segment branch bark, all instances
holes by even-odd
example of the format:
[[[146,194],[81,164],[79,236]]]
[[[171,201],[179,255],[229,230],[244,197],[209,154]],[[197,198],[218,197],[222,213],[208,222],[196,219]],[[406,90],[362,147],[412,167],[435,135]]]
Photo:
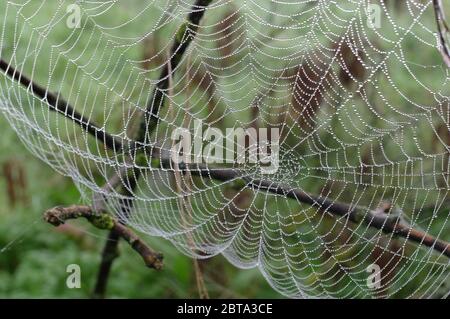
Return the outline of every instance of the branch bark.
[[[108,235],[101,257],[101,261],[100,266],[98,272],[96,284],[93,293],[92,297],[97,299],[101,299],[105,298],[106,291],[107,285],[113,262],[119,255],[119,249],[118,244],[120,237],[118,233],[113,230],[111,230]]]
[[[68,220],[73,219],[84,218],[97,228],[114,231],[118,237],[124,239],[142,258],[146,266],[158,270],[162,269],[162,255],[154,251],[148,246],[133,232],[111,216],[105,213],[98,213],[88,206],[78,206],[74,205],[69,207],[56,207],[49,210],[44,214],[44,220],[54,226],[58,226],[63,224]]]

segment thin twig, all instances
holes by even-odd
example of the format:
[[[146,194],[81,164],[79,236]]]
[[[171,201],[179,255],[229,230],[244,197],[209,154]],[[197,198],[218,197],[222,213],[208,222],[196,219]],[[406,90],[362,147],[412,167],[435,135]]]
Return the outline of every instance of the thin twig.
[[[434,9],[437,25],[439,37],[440,45],[440,51],[443,57],[443,60],[450,69],[450,50],[446,40],[447,36],[450,31],[445,19],[445,15],[443,7],[441,0],[433,0]]]
[[[142,258],[146,266],[158,270],[162,268],[162,255],[154,251],[141,240],[136,234],[111,216],[105,213],[98,213],[88,206],[78,206],[74,205],[69,207],[56,207],[47,211],[44,215],[44,220],[52,225],[57,226],[64,224],[68,220],[72,219],[85,218],[93,225],[97,228],[113,231],[117,234],[117,236],[125,240]]]
[[[188,178],[185,182],[182,178],[177,166],[176,165],[172,175],[174,179],[175,188],[177,193],[182,196],[178,197],[179,205],[183,227],[187,228],[192,222],[192,206],[190,198],[191,188],[189,184],[190,179]],[[193,260],[196,283],[200,299],[209,299],[209,294],[204,281],[202,270],[199,265],[198,260],[194,258]],[[186,236],[188,244],[192,251],[194,251],[195,247],[194,241],[191,233],[187,232]],[[169,63],[169,94],[173,96],[172,87],[172,73],[171,66]],[[175,119],[171,102],[169,99],[169,110],[170,120],[174,121]],[[184,122],[188,121],[189,116],[190,118],[189,112],[186,112]],[[189,108],[188,101],[185,102],[185,107]],[[191,55],[188,58],[188,65],[189,67]],[[185,175],[188,176],[189,172]],[[188,78],[189,80],[189,73]]]
[[[193,6],[187,20],[178,30],[171,48],[169,61],[165,65],[159,77],[159,80],[147,104],[147,109],[144,117],[140,125],[137,141],[146,143],[145,142],[147,138],[155,128],[159,121],[159,112],[164,103],[165,97],[164,91],[167,90],[169,83],[169,69],[171,73],[175,71],[187,49],[196,36],[200,22],[207,8],[212,1],[213,0],[197,0]]]

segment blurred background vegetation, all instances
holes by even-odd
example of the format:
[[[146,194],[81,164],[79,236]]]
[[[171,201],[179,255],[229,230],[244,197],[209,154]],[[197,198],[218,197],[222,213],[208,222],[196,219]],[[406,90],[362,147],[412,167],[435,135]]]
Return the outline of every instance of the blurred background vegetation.
[[[81,197],[72,180],[61,176],[31,154],[19,140],[6,120],[0,118],[0,245],[0,298],[26,297],[89,298],[94,286],[106,233],[96,230],[84,221],[74,221],[56,229],[42,221],[42,213],[51,207],[81,203]],[[184,256],[165,240],[142,235],[144,240],[156,250],[164,254],[164,269],[159,272],[145,268],[140,258],[123,242],[120,248],[121,256],[114,262],[106,297],[147,298],[194,298],[198,295],[192,260]],[[231,298],[276,298],[282,296],[271,288],[258,269],[248,270],[237,269],[229,264],[222,256],[200,262],[210,297]],[[441,64],[441,57],[437,51],[429,50],[418,55],[414,49],[418,39],[409,36],[404,42],[404,48],[408,48],[408,60],[417,63],[414,75],[434,90],[441,89],[444,96],[449,93],[449,86],[442,88],[442,70],[437,68],[423,69],[419,64],[422,58],[432,65]],[[161,63],[163,57],[158,56],[153,44],[158,43],[162,48],[178,28],[178,23],[172,23],[139,46],[135,46],[127,52],[132,58],[153,61],[154,65],[142,65],[142,69],[149,69],[148,76],[156,80],[159,73],[155,66]],[[397,297],[410,296],[430,274],[445,270],[445,259],[438,259],[441,263],[434,264],[432,258],[420,271],[410,266],[411,280],[407,286],[393,287]],[[394,59],[391,69],[396,84],[418,103],[428,103],[430,95],[417,95],[417,84],[399,61]],[[71,80],[75,81],[78,75],[74,72],[63,73],[67,70],[76,72],[76,67],[65,62],[51,67],[59,71],[53,75],[53,80],[65,79],[66,83],[50,89],[61,89],[63,94],[71,91]],[[87,24],[87,31],[75,40],[79,43],[89,43],[88,47],[78,46],[69,53],[76,57],[85,51],[85,57],[98,56],[102,53],[93,53],[97,44],[88,38],[94,26]],[[383,259],[385,268],[395,274],[399,267],[410,262],[396,259],[393,254],[374,249],[372,259]],[[77,264],[81,266],[82,289],[68,289],[66,285],[66,267],[70,264]],[[396,96],[391,84],[383,79],[378,79],[382,92],[393,92],[390,103],[406,113],[411,106],[402,97]],[[349,66],[358,80],[362,79],[367,75],[349,48],[344,48],[343,62]],[[436,124],[437,129],[442,124],[426,121],[418,128],[430,133],[421,135],[435,153],[443,151],[443,146],[434,139],[428,125]],[[249,96],[248,101],[239,101],[241,105],[233,105],[243,110],[227,117],[225,125],[231,126],[240,118],[248,118],[251,111],[248,106],[253,97]],[[440,207],[444,212],[434,219],[429,231],[437,235],[447,225],[449,202]],[[317,182],[317,176],[311,175],[300,182],[309,191],[319,193],[331,185]],[[45,83],[49,65],[45,64],[35,66],[34,78],[41,83]],[[410,22],[410,18],[403,18],[397,2],[387,1],[398,14],[396,22],[406,28]],[[71,31],[56,28],[50,33],[56,43],[60,43]],[[327,232],[334,223],[332,219],[316,221],[319,231]],[[120,21],[125,21],[133,15],[122,8],[115,8],[115,16]],[[99,90],[100,99],[108,100],[109,105],[120,105],[122,101],[113,100],[106,90]],[[388,250],[404,249],[407,254],[415,254],[417,246],[411,245],[390,247],[387,242]],[[354,89],[354,84],[342,71],[335,70],[342,73],[340,79],[346,90]],[[370,113],[361,99],[355,102],[363,117],[369,118]],[[43,15],[32,17],[37,25],[41,17],[45,22],[52,13],[52,3],[56,6],[56,2],[48,2],[48,16]],[[336,244],[347,242],[351,235],[345,234],[341,238],[334,233],[330,233],[330,242],[334,242],[334,236],[338,237]],[[82,84],[79,93],[81,100],[90,94],[90,86]],[[395,142],[387,141],[383,146],[388,153],[396,153]],[[435,297],[443,296],[450,288],[444,285],[435,291]],[[322,121],[334,108],[324,108],[316,121]],[[358,186],[342,195],[350,203]],[[11,31],[16,22],[14,14],[9,14],[7,22]],[[337,136],[344,136],[346,131],[336,125],[332,129]],[[329,269],[318,269],[328,267],[317,258],[317,269],[325,274]],[[322,132],[324,141],[333,143],[330,132]],[[383,110],[385,117],[396,116],[396,110]],[[42,50],[39,54],[41,59],[49,61],[48,51]],[[310,165],[318,168],[321,158],[312,158]],[[288,136],[286,149],[291,141],[294,146],[297,142],[296,136]],[[127,78],[116,76],[120,80],[117,87],[126,86]],[[194,85],[205,88],[203,80],[193,78]],[[4,47],[2,52],[9,58],[12,54],[12,48]],[[241,85],[239,80],[230,76],[230,83],[236,87]],[[32,16],[33,4],[24,10],[24,15]],[[443,139],[450,145],[447,129],[443,127]],[[296,128],[307,124],[300,121],[288,124]],[[434,25],[433,15],[430,10],[427,15],[427,21]],[[341,187],[338,181],[333,185],[335,193],[340,193]],[[7,33],[5,43],[12,42],[15,35]],[[17,59],[26,56],[27,52],[14,52]],[[104,114],[99,109],[96,120],[102,122]],[[308,149],[297,149],[292,153],[299,156]],[[311,102],[313,114],[321,105],[319,100],[315,106]],[[425,258],[426,250],[417,254],[417,260]],[[332,120],[335,124],[342,120],[338,113]],[[117,119],[108,123],[114,125],[122,120],[120,113]],[[450,241],[450,234],[444,233],[439,237]],[[277,203],[269,202],[269,208],[278,209]],[[352,260],[345,265],[351,268],[358,260]],[[330,282],[331,289],[339,290],[340,286]],[[289,66],[293,69],[306,69],[303,65]],[[307,234],[311,225],[306,225],[304,230],[296,229]],[[368,191],[365,195],[368,203],[373,194]],[[390,25],[383,25],[384,31],[389,34]],[[208,118],[208,109],[202,109],[204,118]],[[301,109],[303,105],[296,105],[293,98],[293,108]],[[434,211],[432,206],[427,213],[429,219]],[[223,57],[231,53],[217,50]],[[360,272],[361,281],[365,280],[365,272]],[[0,12],[4,12],[5,1],[0,6]],[[120,75],[122,71],[114,69],[110,71]],[[122,128],[117,125],[111,129],[118,131]],[[124,6],[134,6],[125,0]],[[350,161],[356,160],[356,156],[350,155]],[[406,200],[406,206],[416,204]],[[225,33],[222,40],[232,36]],[[372,126],[382,125],[374,120]],[[408,269],[402,274],[408,278]],[[284,213],[291,214],[287,206]],[[208,18],[219,21],[221,17]],[[221,43],[211,43],[219,48]],[[422,227],[427,228],[427,218]],[[116,77],[111,76],[111,81],[116,81]],[[282,66],[286,61],[278,61]],[[312,278],[318,282],[322,278]],[[28,37],[25,31],[21,36]],[[104,20],[109,17],[98,17]],[[348,255],[341,258],[347,260]],[[155,17],[161,13],[155,12]],[[329,267],[335,267],[339,262]]]

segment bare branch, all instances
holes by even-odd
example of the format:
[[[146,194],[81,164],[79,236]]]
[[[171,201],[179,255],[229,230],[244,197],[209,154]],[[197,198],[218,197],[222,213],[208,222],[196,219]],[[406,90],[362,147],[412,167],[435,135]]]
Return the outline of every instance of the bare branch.
[[[435,14],[438,30],[440,45],[440,51],[443,57],[445,63],[450,69],[450,49],[446,39],[448,38],[450,31],[445,19],[445,15],[443,7],[441,0],[433,0]]]
[[[64,224],[68,220],[72,219],[85,218],[93,225],[97,228],[113,231],[117,234],[117,236],[125,240],[143,259],[147,267],[158,270],[162,268],[162,255],[154,251],[149,247],[133,232],[111,216],[105,213],[98,213],[88,206],[71,206],[69,207],[56,207],[47,211],[44,215],[44,220],[52,225],[57,226]]]
[[[169,82],[169,69],[171,73],[175,71],[187,49],[196,36],[200,22],[207,8],[212,1],[213,0],[197,0],[191,9],[191,11],[187,18],[187,20],[178,30],[170,52],[171,53],[170,58],[164,67],[159,77],[159,80],[147,104],[147,109],[144,117],[140,125],[137,141],[141,142],[145,142],[147,137],[148,137],[156,126],[159,120],[159,112],[164,103],[165,98],[164,91],[168,88]]]
[[[445,242],[437,239],[428,234],[423,232],[403,223],[401,219],[396,217],[392,218],[389,215],[380,213],[375,210],[368,210],[368,209],[337,202],[327,198],[310,194],[297,189],[290,189],[281,185],[267,181],[252,181],[247,185],[254,188],[268,191],[274,193],[280,194],[307,204],[320,207],[321,211],[333,214],[333,215],[346,217],[351,221],[356,223],[363,222],[371,227],[379,229],[386,233],[390,233],[408,240],[431,248],[450,258],[450,243]]]
[[[247,177],[241,171],[230,169],[216,169],[212,168],[208,169],[203,164],[195,164],[193,165],[181,163],[179,168],[182,173],[188,171],[193,175],[207,177],[223,181],[239,180],[242,181],[242,187],[247,187],[259,191],[272,193],[284,196],[315,207],[319,207],[322,212],[331,214],[337,216],[345,217],[350,221],[356,223],[363,222],[369,226],[397,236],[402,237],[409,241],[414,242],[429,247],[442,254],[450,258],[450,243],[439,240],[428,234],[413,228],[402,221],[401,218],[392,217],[386,214],[382,214],[375,210],[371,210],[366,208],[340,203],[328,198],[307,193],[297,189],[283,185],[267,180],[252,180]],[[173,165],[169,159],[165,159],[161,163],[162,168],[170,169]]]
[[[120,238],[118,233],[113,230],[111,230],[106,241],[102,254],[101,259],[101,263],[98,272],[96,284],[93,293],[93,298],[102,299],[105,297],[106,289],[113,262],[119,255],[118,243]]]

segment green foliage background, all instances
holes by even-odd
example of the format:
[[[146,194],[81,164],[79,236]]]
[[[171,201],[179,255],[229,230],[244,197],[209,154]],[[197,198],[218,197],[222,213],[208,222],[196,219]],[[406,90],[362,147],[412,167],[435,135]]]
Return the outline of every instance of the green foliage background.
[[[94,229],[84,221],[75,221],[61,229],[56,229],[42,221],[42,214],[46,209],[59,205],[68,205],[80,203],[80,195],[70,179],[62,177],[28,152],[5,120],[0,118],[0,213],[0,297],[6,298],[21,297],[44,298],[89,298],[94,286],[100,260],[100,256],[107,234]],[[159,272],[146,268],[139,257],[123,242],[120,247],[121,255],[114,264],[107,293],[107,297],[122,298],[198,298],[192,260],[182,255],[167,241],[142,235],[151,246],[164,254],[165,268]],[[229,264],[223,257],[219,256],[202,263],[205,274],[205,281],[211,297],[232,298],[276,298],[281,296],[271,288],[257,269],[249,270],[237,269]],[[27,201],[13,204],[9,200],[5,168],[7,163],[14,163],[15,171],[22,170],[25,176]],[[82,289],[68,289],[66,285],[66,267],[70,264],[79,264],[82,272]],[[408,75],[398,71],[399,80],[413,97],[416,84],[411,82]],[[36,77],[44,83],[47,65],[36,65]],[[162,32],[161,37],[169,39],[176,27],[172,25]],[[314,181],[305,181],[308,191],[318,191],[321,185],[314,184]],[[128,18],[126,11],[117,11],[117,18],[124,21]],[[449,221],[442,219],[434,224],[436,231],[442,229],[442,224]],[[55,39],[67,37],[67,30],[62,30],[61,34],[53,33]],[[83,86],[79,96],[85,97],[89,94],[88,87]],[[62,77],[67,65],[61,65],[61,75],[56,74],[54,78]],[[414,41],[407,41],[404,46],[414,48]],[[437,52],[433,52],[433,59],[437,62],[440,57]],[[90,42],[82,35],[78,43]],[[138,57],[143,53],[131,51],[130,55]],[[40,53],[42,59],[49,60],[44,51]],[[61,86],[67,91],[71,83],[66,83]],[[74,50],[74,54],[85,49],[80,47]],[[15,23],[12,14],[8,23]],[[427,268],[423,273],[423,279],[428,275]],[[420,275],[414,284],[420,285]],[[4,8],[3,1],[0,5],[0,13]],[[442,291],[446,292],[450,287],[442,287]],[[26,52],[17,52],[18,57]],[[421,76],[426,76],[425,72],[419,72]],[[242,108],[246,109],[247,104],[243,103]],[[94,50],[93,46],[85,50]],[[39,79],[40,73],[45,75]],[[444,234],[442,238],[450,238]],[[157,77],[157,72],[151,76]],[[235,83],[240,82],[232,78]]]

